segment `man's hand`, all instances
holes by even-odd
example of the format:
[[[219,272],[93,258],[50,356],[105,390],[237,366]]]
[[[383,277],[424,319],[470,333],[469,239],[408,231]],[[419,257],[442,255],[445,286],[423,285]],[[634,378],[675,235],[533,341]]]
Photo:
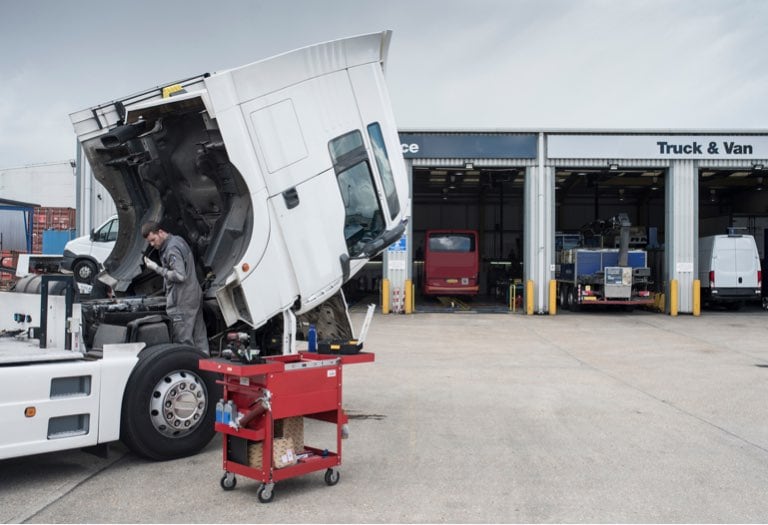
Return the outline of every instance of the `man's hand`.
[[[161,267],[156,263],[147,257],[145,255],[144,260],[145,266],[149,269],[157,273],[161,273]]]

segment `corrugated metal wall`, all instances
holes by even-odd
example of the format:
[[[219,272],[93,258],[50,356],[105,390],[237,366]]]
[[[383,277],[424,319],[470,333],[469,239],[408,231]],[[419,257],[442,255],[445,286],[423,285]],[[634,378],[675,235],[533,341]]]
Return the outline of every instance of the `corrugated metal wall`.
[[[392,313],[404,313],[406,309],[406,289],[413,281],[412,269],[413,265],[413,231],[412,208],[406,211],[407,224],[405,232],[401,239],[386,249],[382,255],[382,277],[389,281],[389,297],[386,298]],[[412,184],[413,176],[413,162],[410,158],[405,160],[409,185],[409,205],[413,202]]]
[[[678,281],[678,313],[693,313],[693,282],[697,277],[698,215],[698,162],[693,160],[676,160],[671,162],[665,182],[665,220],[666,224],[665,259],[665,289],[667,293],[666,307],[669,312],[670,299],[670,283],[673,278]]]
[[[726,159],[719,159],[715,160],[699,160],[698,165],[700,169],[708,168],[737,169],[741,168],[749,170],[756,164],[762,164],[764,169],[768,168],[768,159],[734,159],[730,160]],[[768,177],[768,172],[766,174]]]
[[[0,250],[14,250],[22,252],[27,252],[27,238],[25,224],[25,212],[13,210],[0,210]]]
[[[614,159],[574,158],[562,159],[558,158],[556,161],[557,166],[572,168],[605,168],[612,164],[617,164],[622,168],[666,168],[669,164],[669,160],[659,159],[633,159],[621,158]]]
[[[446,167],[463,168],[466,163],[472,163],[475,169],[479,168],[508,167],[527,167],[536,165],[536,159],[478,159],[474,158],[470,159],[456,158],[446,159],[448,158],[417,158],[415,159],[409,159],[413,167],[430,167],[435,168]]]
[[[76,207],[78,211],[77,230],[77,236],[85,235],[116,213],[116,207],[112,198],[106,188],[95,179],[80,146],[78,146],[77,157],[77,203]]]

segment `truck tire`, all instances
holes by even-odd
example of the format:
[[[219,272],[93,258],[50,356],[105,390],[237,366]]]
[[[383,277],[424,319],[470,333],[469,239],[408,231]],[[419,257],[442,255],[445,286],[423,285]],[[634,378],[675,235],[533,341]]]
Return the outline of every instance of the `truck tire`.
[[[82,259],[76,262],[73,267],[73,273],[76,281],[85,284],[91,284],[97,272],[97,267],[93,262]]]
[[[215,375],[198,369],[199,359],[208,357],[205,353],[191,346],[172,343],[166,343],[147,348],[139,354],[139,359],[130,376],[123,397],[121,423],[121,439],[136,454],[154,460],[167,460],[196,454],[208,444],[214,435],[215,402],[221,394]]]
[[[567,296],[568,289],[568,285],[560,283],[562,284],[558,284],[559,289],[558,298],[558,302],[560,307],[564,309],[567,307],[568,301],[568,294]]]
[[[568,286],[567,297],[567,301],[569,310],[573,312],[578,312],[580,309],[580,305],[578,302],[577,291],[576,287],[572,286]]]

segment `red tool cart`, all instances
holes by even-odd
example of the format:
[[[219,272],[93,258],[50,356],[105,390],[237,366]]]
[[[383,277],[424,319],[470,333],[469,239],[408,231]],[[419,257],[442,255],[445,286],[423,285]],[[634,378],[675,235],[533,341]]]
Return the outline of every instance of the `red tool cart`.
[[[262,482],[256,494],[261,502],[266,503],[273,499],[275,482],[326,468],[325,481],[328,485],[336,485],[340,476],[337,467],[341,464],[343,427],[348,421],[342,407],[342,365],[374,361],[374,354],[363,352],[351,355],[339,355],[301,352],[294,355],[264,357],[264,364],[249,364],[218,358],[200,360],[200,369],[223,374],[223,406],[217,406],[217,421],[214,428],[223,435],[223,468],[225,473],[221,480],[222,489],[229,490],[235,489],[237,474]],[[314,448],[303,443],[303,418],[311,418],[336,424],[336,451]]]

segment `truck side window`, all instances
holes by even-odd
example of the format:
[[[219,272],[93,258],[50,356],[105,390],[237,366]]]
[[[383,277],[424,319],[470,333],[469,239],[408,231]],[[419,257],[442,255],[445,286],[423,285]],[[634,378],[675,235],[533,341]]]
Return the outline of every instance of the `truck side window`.
[[[374,157],[381,177],[386,197],[391,219],[394,219],[400,211],[400,207],[393,175],[380,125],[377,121],[367,126],[370,139],[373,146]]]
[[[368,157],[360,131],[356,130],[329,141],[329,149],[337,177],[337,181],[345,207],[345,218],[344,233],[349,253],[353,257],[361,253],[366,243],[373,240],[384,231],[385,226],[381,205],[377,197],[376,188]]]

